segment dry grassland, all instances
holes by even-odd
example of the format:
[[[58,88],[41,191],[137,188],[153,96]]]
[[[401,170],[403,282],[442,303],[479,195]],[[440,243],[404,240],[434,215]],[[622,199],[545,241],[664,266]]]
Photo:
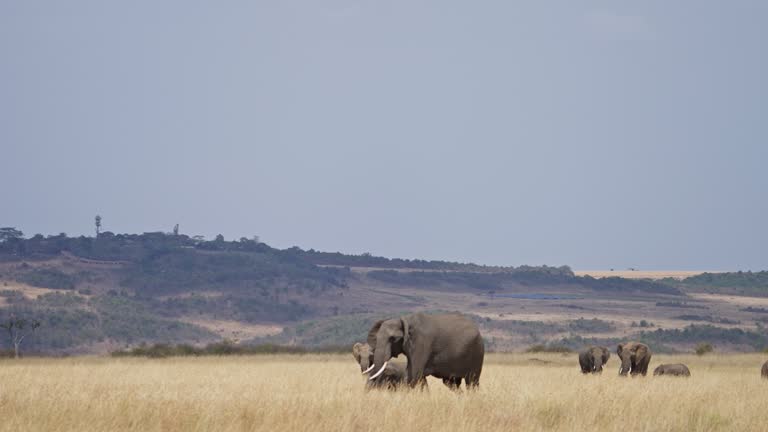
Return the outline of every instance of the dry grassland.
[[[479,392],[454,394],[437,381],[431,379],[429,391],[364,391],[362,379],[351,355],[265,356],[216,358],[136,359],[78,358],[54,360],[36,359],[0,362],[0,430],[5,431],[342,431],[584,431],[714,431],[723,430],[760,431],[768,428],[768,381],[760,378],[759,369],[766,356],[745,355],[653,357],[652,368],[662,362],[683,361],[691,367],[693,378],[618,378],[615,354],[603,376],[581,376],[574,356],[547,355],[499,354],[487,357]]]

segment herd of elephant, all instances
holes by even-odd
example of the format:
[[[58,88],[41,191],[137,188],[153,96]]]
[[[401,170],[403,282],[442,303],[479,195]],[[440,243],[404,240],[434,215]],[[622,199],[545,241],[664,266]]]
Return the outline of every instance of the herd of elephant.
[[[432,376],[442,380],[445,385],[457,391],[463,381],[468,389],[478,388],[484,357],[484,343],[478,327],[472,320],[458,313],[428,315],[421,312],[397,318],[382,320],[375,323],[370,330],[365,343],[354,343],[353,355],[364,375],[368,375],[367,384],[368,388],[395,388],[403,384],[426,387],[426,377]],[[621,362],[619,375],[646,376],[652,353],[648,346],[637,341],[618,345],[616,352]],[[611,355],[606,347],[592,346],[580,353],[578,359],[583,374],[600,373]],[[654,376],[665,375],[690,377],[690,370],[685,364],[662,364],[653,371]],[[403,353],[407,359],[406,366],[389,360]],[[768,379],[768,360],[761,369],[762,377]]]

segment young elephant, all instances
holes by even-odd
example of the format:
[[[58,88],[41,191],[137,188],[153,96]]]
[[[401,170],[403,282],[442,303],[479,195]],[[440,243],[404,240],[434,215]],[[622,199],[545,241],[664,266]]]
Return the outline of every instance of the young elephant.
[[[766,361],[763,365],[761,370],[761,374],[762,378],[768,379],[768,361]]]
[[[405,382],[406,378],[406,373],[405,366],[401,364],[390,362],[387,366],[378,380],[366,380],[366,388],[394,388]],[[353,346],[353,356],[360,366],[362,374],[366,374],[373,369],[374,361],[373,351],[367,343],[355,343]]]
[[[609,350],[605,347],[595,346],[591,346],[579,354],[579,363],[581,367],[581,371],[585,374],[592,373],[598,374],[602,372],[602,368],[607,362],[610,356]]]
[[[640,375],[646,376],[649,363],[652,355],[648,346],[638,342],[630,342],[623,344],[619,344],[617,348],[617,353],[621,361],[621,366],[618,374],[625,377],[628,372],[632,376]]]
[[[683,364],[662,364],[655,369],[653,373],[654,376],[668,375],[669,376],[680,376],[689,377],[691,376],[689,368]]]

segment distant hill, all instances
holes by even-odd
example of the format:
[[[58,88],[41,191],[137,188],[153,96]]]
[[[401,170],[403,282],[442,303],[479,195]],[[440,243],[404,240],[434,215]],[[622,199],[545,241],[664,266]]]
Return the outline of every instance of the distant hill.
[[[739,319],[723,318],[722,308],[710,306],[687,296],[686,287],[706,285],[717,290],[712,281],[689,280],[653,280],[576,276],[569,267],[534,266],[500,267],[441,261],[391,259],[364,254],[351,255],[293,248],[281,250],[249,238],[228,242],[220,236],[213,240],[164,233],[124,234],[102,233],[97,237],[40,236],[28,237],[0,228],[0,322],[13,315],[37,318],[43,324],[22,348],[28,352],[61,353],[103,352],[144,343],[182,343],[205,344],[227,338],[242,342],[261,342],[313,346],[350,344],[362,338],[374,319],[416,311],[457,310],[474,316],[483,329],[490,349],[519,349],[539,342],[578,345],[584,336],[610,342],[624,334],[640,333],[639,322],[657,318],[668,322],[665,328],[685,328],[691,315],[710,323],[736,323],[747,331],[761,319],[760,308],[738,308]],[[677,343],[689,333],[656,339],[661,343]],[[681,314],[676,305],[701,309],[694,314]],[[746,283],[751,292],[761,292],[759,286]],[[750,339],[750,349],[763,339]]]

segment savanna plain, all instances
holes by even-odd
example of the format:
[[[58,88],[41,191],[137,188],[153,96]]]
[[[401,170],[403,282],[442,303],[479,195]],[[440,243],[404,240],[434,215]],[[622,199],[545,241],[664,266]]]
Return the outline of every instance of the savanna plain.
[[[601,376],[581,375],[575,354],[517,354],[487,354],[479,391],[454,393],[430,377],[428,390],[366,390],[358,367],[351,355],[268,355],[225,357],[194,357],[155,359],[91,357],[8,360],[0,362],[0,431],[287,431],[503,431],[577,430],[670,431],[760,431],[768,428],[768,380],[760,379],[760,366],[767,355],[754,354],[712,355],[653,355],[651,370],[660,363],[682,362],[691,366],[692,378],[652,377],[622,378],[617,376],[618,362],[613,354]]]

